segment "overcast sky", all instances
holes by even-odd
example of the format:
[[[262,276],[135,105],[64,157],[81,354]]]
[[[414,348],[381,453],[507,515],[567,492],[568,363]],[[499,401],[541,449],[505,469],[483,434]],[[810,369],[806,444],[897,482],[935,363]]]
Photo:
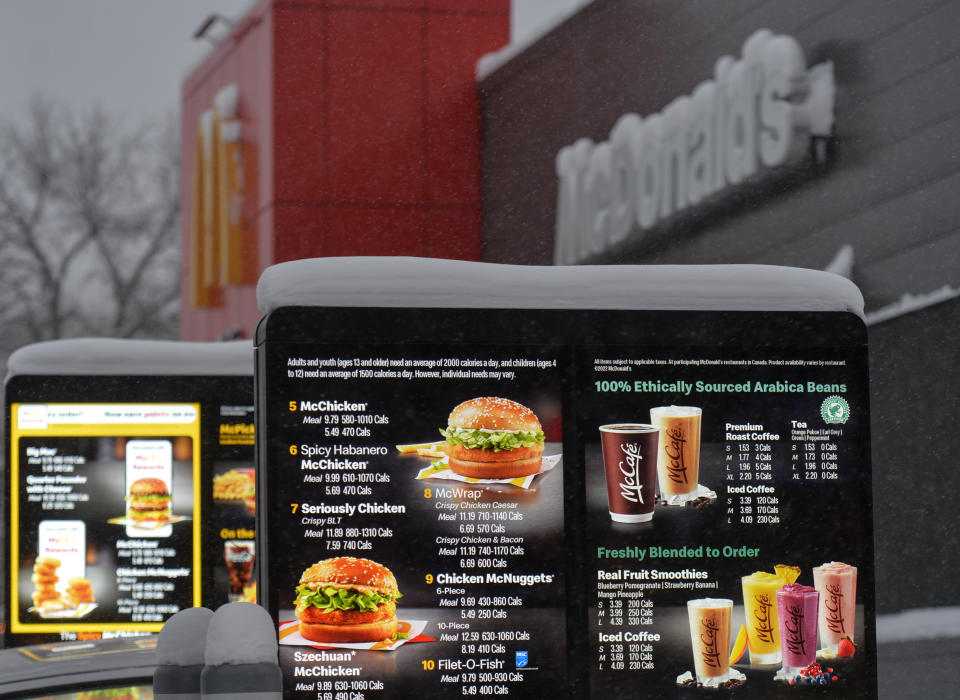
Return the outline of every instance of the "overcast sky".
[[[76,111],[84,112],[99,103],[111,114],[130,123],[178,111],[180,81],[209,48],[208,42],[192,40],[194,31],[210,13],[217,12],[233,18],[241,15],[253,0],[0,0],[0,119],[21,119],[33,95],[37,94],[60,99]],[[585,0],[513,0],[513,36],[520,39],[562,9],[580,4]]]

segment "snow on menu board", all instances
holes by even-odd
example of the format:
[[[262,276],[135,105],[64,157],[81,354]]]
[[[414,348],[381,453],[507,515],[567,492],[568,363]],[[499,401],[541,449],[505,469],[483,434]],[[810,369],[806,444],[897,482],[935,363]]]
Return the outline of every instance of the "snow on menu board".
[[[847,311],[863,317],[863,296],[853,283],[838,275],[814,270],[764,265],[647,265],[524,266],[435,259],[372,256],[306,259],[278,264],[265,269],[257,285],[258,306],[265,313],[287,306],[451,308],[610,309],[668,309],[745,311]]]

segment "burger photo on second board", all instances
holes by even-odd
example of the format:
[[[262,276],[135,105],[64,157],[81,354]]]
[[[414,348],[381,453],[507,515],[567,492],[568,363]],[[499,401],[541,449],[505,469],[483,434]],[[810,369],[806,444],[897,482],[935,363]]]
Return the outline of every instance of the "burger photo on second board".
[[[401,597],[394,575],[387,567],[364,558],[338,557],[319,561],[305,570],[296,589],[295,612],[301,636],[312,641],[333,643],[368,642],[392,639],[398,628],[396,613],[396,600]]]
[[[445,451],[449,457],[449,469],[460,476],[484,479],[507,479],[535,474],[540,471],[545,438],[540,421],[531,409],[515,401],[498,397],[479,397],[461,403],[452,410],[448,419],[448,428],[439,430],[446,439]]]
[[[162,479],[148,477],[135,480],[130,485],[127,500],[127,519],[134,524],[139,524],[147,522],[160,523],[169,522],[171,518],[170,509],[171,496],[166,483]]]

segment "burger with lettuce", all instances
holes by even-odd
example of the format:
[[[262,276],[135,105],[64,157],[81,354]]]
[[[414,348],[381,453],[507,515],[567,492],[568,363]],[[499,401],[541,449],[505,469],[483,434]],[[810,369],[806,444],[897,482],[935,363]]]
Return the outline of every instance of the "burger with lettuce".
[[[485,479],[502,479],[519,477],[537,473],[540,469],[544,443],[544,434],[538,418],[529,408],[509,399],[497,397],[480,397],[462,403],[455,407],[448,418],[448,427],[440,431],[446,439],[445,449],[449,457],[449,469],[462,476]]]
[[[305,570],[296,589],[295,614],[299,622],[300,634],[306,639],[319,642],[370,642],[393,638],[397,631],[396,600],[401,597],[395,577],[389,569],[378,563],[364,558],[338,557],[319,561]]]
[[[169,522],[171,518],[170,510],[171,496],[166,482],[157,478],[148,477],[135,480],[130,484],[127,499],[127,518],[134,524],[141,524],[146,522],[163,523]]]

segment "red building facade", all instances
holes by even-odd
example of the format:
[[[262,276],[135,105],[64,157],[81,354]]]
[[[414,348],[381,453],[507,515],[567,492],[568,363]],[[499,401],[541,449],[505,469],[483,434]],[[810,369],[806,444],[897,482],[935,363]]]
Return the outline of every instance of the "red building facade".
[[[260,0],[184,83],[182,98],[182,300],[181,338],[206,341],[232,333],[249,337],[260,317],[255,298],[256,280],[266,265],[306,257],[352,255],[407,255],[467,259],[480,259],[480,121],[475,74],[476,59],[509,42],[509,0],[311,0],[293,3],[280,0]]]

